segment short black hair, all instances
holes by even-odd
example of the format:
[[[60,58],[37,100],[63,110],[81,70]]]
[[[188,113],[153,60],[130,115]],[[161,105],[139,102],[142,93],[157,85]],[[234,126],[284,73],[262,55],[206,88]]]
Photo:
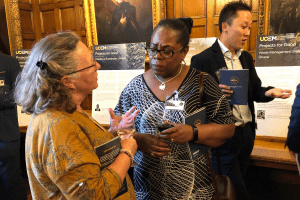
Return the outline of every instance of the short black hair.
[[[223,8],[220,13],[219,20],[219,30],[221,34],[222,32],[222,23],[225,22],[231,25],[233,19],[237,17],[237,12],[240,11],[247,11],[251,12],[252,10],[252,8],[248,5],[246,3],[240,2],[231,2],[227,4],[223,7]]]
[[[190,38],[191,30],[193,25],[193,21],[192,18],[186,17],[188,18],[169,19],[165,19],[160,21],[153,31],[151,37],[152,38],[155,33],[157,29],[162,28],[168,28],[173,30],[177,32],[178,33],[177,36],[176,42],[182,45],[183,46],[188,46]]]

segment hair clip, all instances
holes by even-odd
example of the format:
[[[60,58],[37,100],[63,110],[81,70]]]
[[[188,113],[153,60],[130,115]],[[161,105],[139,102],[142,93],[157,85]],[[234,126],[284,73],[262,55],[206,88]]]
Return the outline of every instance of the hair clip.
[[[47,63],[42,61],[38,61],[36,64],[40,69],[44,70],[48,65]]]

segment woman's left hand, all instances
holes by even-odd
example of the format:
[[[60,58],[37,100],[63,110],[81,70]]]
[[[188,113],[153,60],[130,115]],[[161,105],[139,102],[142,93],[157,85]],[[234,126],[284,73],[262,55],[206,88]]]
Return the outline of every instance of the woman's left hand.
[[[123,128],[133,127],[133,123],[137,115],[140,111],[138,108],[136,111],[134,111],[136,107],[137,106],[132,106],[131,109],[126,112],[123,116],[124,117],[127,119],[123,121],[125,122],[123,123],[122,124]],[[109,108],[110,120],[110,127],[109,131],[116,136],[117,134],[118,127],[120,122],[121,122],[122,118],[122,116],[116,116],[111,108]]]
[[[174,125],[174,127],[167,129],[161,132],[159,138],[167,139],[177,144],[183,144],[192,140],[194,136],[193,135],[193,130],[192,126],[184,124],[176,124],[168,122],[165,123]]]

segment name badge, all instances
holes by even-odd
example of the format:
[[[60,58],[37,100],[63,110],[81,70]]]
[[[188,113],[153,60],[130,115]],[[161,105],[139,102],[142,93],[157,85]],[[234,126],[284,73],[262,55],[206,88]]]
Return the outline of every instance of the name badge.
[[[165,109],[174,110],[184,110],[185,103],[184,101],[168,100],[165,102]]]

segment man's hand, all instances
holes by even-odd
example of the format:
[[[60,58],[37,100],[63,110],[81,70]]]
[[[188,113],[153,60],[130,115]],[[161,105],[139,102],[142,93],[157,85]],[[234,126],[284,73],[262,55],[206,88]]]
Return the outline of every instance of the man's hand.
[[[277,98],[285,99],[290,97],[292,95],[292,91],[288,89],[273,88],[265,92],[265,95],[266,97]]]
[[[229,86],[220,84],[219,86],[225,97],[230,97],[233,92],[232,89],[231,91]]]

